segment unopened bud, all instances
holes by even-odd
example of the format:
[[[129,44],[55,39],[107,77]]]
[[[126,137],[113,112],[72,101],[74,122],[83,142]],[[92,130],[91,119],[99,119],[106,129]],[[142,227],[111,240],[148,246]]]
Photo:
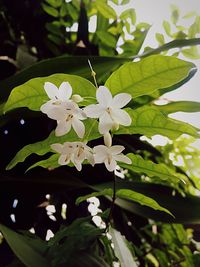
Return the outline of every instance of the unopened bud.
[[[111,147],[112,145],[112,138],[109,132],[108,131],[105,135],[104,133],[104,143],[107,147]]]
[[[74,102],[78,103],[83,101],[83,99],[80,95],[76,94],[74,94],[74,96],[73,94],[71,98]]]
[[[114,122],[112,126],[112,130],[115,131],[117,131],[119,128],[119,123],[115,122]]]

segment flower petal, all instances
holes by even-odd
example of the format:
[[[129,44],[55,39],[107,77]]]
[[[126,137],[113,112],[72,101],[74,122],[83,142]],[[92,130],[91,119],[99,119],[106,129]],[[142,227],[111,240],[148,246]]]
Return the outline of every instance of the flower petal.
[[[45,90],[49,98],[53,100],[57,100],[59,98],[59,94],[58,89],[53,83],[49,82],[45,82],[44,87]]]
[[[94,153],[94,159],[95,163],[102,163],[106,160],[107,156],[108,148],[106,146],[102,145],[97,145],[99,146],[95,146],[93,149]]]
[[[51,99],[50,101],[49,101],[41,106],[40,109],[43,113],[44,113],[50,118],[56,120],[62,120],[66,115],[66,111],[61,107],[63,106],[57,105],[53,105],[53,103]]]
[[[116,108],[121,108],[125,106],[130,102],[132,98],[130,94],[125,93],[121,93],[116,95],[115,95],[112,102],[112,106]]]
[[[63,145],[58,143],[54,143],[56,144],[52,144],[51,147],[53,150],[61,154],[62,154],[63,150]]]
[[[127,164],[131,164],[132,163],[131,159],[126,156],[122,154],[118,155],[115,155],[113,156],[116,161],[123,162]]]
[[[66,122],[66,120],[62,120],[57,122],[58,123],[56,128],[55,131],[55,135],[57,136],[61,136],[68,133],[71,129],[71,121]]]
[[[61,165],[66,165],[70,163],[70,159],[69,155],[61,155],[58,160],[58,163]]]
[[[84,111],[87,116],[87,117],[92,118],[98,118],[102,115],[105,110],[106,109],[101,106],[102,105],[96,104],[92,104],[87,106],[84,108]]]
[[[112,116],[113,120],[121,125],[128,126],[130,125],[132,121],[130,116],[129,115],[126,111],[119,109],[113,109],[112,112]]]
[[[113,121],[110,116],[107,112],[103,112],[105,113],[99,118],[99,122],[98,129],[100,133],[100,134],[104,134],[108,132],[110,132],[108,131],[112,128],[113,124]]]
[[[111,160],[107,160],[109,159],[107,158],[104,163],[105,163],[105,165],[107,169],[107,170],[111,172],[115,170],[117,165],[116,161],[112,158]]]
[[[73,163],[77,170],[80,171],[82,170],[82,165],[81,161],[73,161]]]
[[[59,99],[63,100],[64,101],[69,100],[72,94],[72,88],[70,84],[68,83],[70,82],[62,82],[62,83],[59,88]]]
[[[113,145],[115,146],[111,146],[109,149],[109,151],[112,155],[116,155],[122,152],[125,148],[124,146],[118,145]]]
[[[109,107],[112,101],[112,95],[108,88],[104,87],[106,86],[101,86],[97,89],[96,96],[97,100],[103,108],[104,107]]]
[[[74,130],[78,136],[79,138],[83,138],[83,137],[85,133],[85,127],[83,123],[84,122],[81,122],[78,118],[74,117],[73,116],[72,122],[72,126]]]

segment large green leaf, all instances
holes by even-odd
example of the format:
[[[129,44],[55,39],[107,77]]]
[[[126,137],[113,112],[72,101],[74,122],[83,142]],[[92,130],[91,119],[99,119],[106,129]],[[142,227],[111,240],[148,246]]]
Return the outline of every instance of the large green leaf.
[[[156,164],[158,163],[151,162],[153,161],[143,159],[140,155],[136,155],[131,153],[127,155],[127,156],[131,159],[132,163],[131,165],[125,164],[120,164],[120,166],[137,173],[149,175],[147,176],[152,177],[157,177],[162,181],[166,181],[170,184],[176,185],[180,180],[179,174],[178,174],[173,170],[169,168],[169,167],[162,163]]]
[[[115,203],[124,209],[137,214],[143,217],[150,218],[159,221],[169,222],[184,223],[200,223],[200,197],[194,196],[187,194],[184,197],[178,193],[174,193],[174,189],[166,186],[147,183],[142,183],[123,181],[120,179],[118,179],[116,185],[117,190],[126,188],[140,193],[153,199],[157,201],[160,205],[164,207],[168,210],[173,214],[175,218],[165,213],[151,209],[145,206],[140,205],[133,201],[117,198]],[[113,186],[111,182],[103,184],[95,185],[95,189],[100,191]]]
[[[97,74],[97,79],[102,78],[106,73],[110,73],[116,67],[123,63],[132,60],[128,58],[106,57],[101,57],[95,56],[91,57],[83,56],[68,56],[64,55],[66,56],[62,56],[49,59],[43,60],[22,71],[17,74],[6,79],[7,80],[0,81],[0,88],[1,92],[0,97],[0,103],[4,102],[8,98],[9,94],[13,88],[20,85],[33,78],[46,76],[51,75],[55,73],[62,73],[78,75],[87,79],[92,79],[91,73],[90,69],[88,65],[88,58],[89,58],[94,69]]]
[[[164,105],[157,105],[157,108],[162,111],[168,114],[178,112],[200,112],[200,104],[199,102],[189,101],[175,101],[177,102],[172,102],[168,104]]]
[[[118,132],[115,133],[118,134],[141,134],[150,137],[154,135],[159,134],[167,137],[171,139],[175,139],[179,136],[183,134],[187,134],[195,137],[199,137],[199,135],[196,128],[186,123],[169,118],[157,108],[152,106],[146,106],[133,110],[128,110],[129,113],[132,119],[132,123],[131,126],[127,127],[121,127]]]
[[[28,267],[36,267],[34,266],[43,267],[50,267],[51,265],[49,261],[40,253],[39,247],[32,246],[32,243],[24,236],[13,231],[5,226],[1,224],[0,225],[0,230],[10,247],[19,259]]]
[[[11,93],[6,103],[4,108],[4,112],[10,111],[10,110],[22,107],[27,107],[32,110],[39,111],[42,104],[49,99],[44,89],[44,82],[51,82],[58,86],[63,82],[68,81],[73,89],[73,94],[79,94],[83,97],[94,97],[96,93],[96,89],[94,85],[89,81],[79,76],[64,74],[55,74],[50,76],[39,78],[35,78],[30,80],[22,85],[15,88]],[[88,102],[90,103],[90,98],[89,98]]]
[[[14,167],[17,163],[22,162],[30,155],[34,153],[38,155],[44,155],[49,152],[53,152],[50,147],[51,144],[58,143],[63,143],[67,141],[70,142],[76,141],[79,139],[78,138],[74,131],[70,131],[68,134],[61,137],[56,137],[54,131],[52,131],[50,135],[45,140],[32,144],[30,144],[21,149],[16,155],[13,159],[8,165],[6,169],[8,170]],[[84,139],[88,141],[94,139],[98,138],[100,135],[98,132],[97,127],[97,121],[91,120],[87,120],[85,124],[87,134],[85,135]],[[44,160],[42,164],[46,164],[45,167],[48,165],[48,162],[44,163]],[[54,165],[55,163],[55,159],[53,159]],[[51,158],[50,161],[52,160]]]
[[[167,89],[172,87],[184,80],[188,77],[190,73],[196,66],[192,63],[188,62],[172,57],[158,55],[154,55],[146,58],[138,62],[134,62],[126,63],[111,75],[106,82],[106,86],[110,89],[113,94],[121,92],[131,93],[132,97],[134,98],[145,95],[150,95],[161,89]]]
[[[133,201],[138,203],[141,205],[147,206],[155,210],[163,211],[173,216],[171,212],[165,208],[164,208],[158,204],[155,200],[145,195],[129,189],[120,189],[116,191],[116,196],[121,199],[125,199]]]
[[[172,215],[168,210],[162,207],[153,199],[135,191],[128,189],[120,189],[116,191],[116,197],[121,199],[125,199],[137,202],[138,203],[141,205],[144,205],[149,207],[155,210],[158,210],[163,211],[171,215]],[[91,197],[98,196],[107,196],[112,197],[113,195],[113,190],[110,188],[106,188],[102,191],[98,192],[94,192],[85,196],[83,196],[79,197],[76,201],[76,204],[78,204],[86,200]]]
[[[96,0],[94,3],[94,4],[96,8],[105,18],[110,19],[116,19],[116,13],[114,9],[109,5],[105,2],[104,2],[101,0]]]
[[[115,254],[120,261],[120,263],[121,267],[136,267],[138,266],[135,261],[131,252],[129,248],[128,249],[127,241],[124,236],[122,236],[120,232],[111,227],[110,226],[109,233],[110,233],[112,237],[112,241],[114,245]]]

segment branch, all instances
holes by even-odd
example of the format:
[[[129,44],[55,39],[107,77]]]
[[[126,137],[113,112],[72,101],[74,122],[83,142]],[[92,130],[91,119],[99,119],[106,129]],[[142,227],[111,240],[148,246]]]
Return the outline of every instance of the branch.
[[[138,55],[132,57],[134,58],[132,59],[145,57],[147,56],[157,54],[164,51],[169,50],[173,48],[181,48],[187,46],[191,46],[200,45],[200,38],[194,38],[192,39],[180,39],[174,40],[159,47],[154,49],[148,50],[148,51]]]

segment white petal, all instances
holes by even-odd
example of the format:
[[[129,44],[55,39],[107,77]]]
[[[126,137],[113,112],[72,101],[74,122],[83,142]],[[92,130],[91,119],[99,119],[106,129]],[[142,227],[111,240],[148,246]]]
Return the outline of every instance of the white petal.
[[[56,144],[52,144],[51,147],[52,149],[59,153],[62,153],[63,149],[63,145],[58,143],[54,143]]]
[[[116,94],[118,95],[114,96],[112,103],[112,106],[116,108],[121,108],[125,106],[130,102],[132,98],[130,94],[124,93],[119,93],[121,94]]]
[[[74,142],[65,142],[63,145],[63,154],[72,154],[74,151],[75,147]]]
[[[65,165],[69,164],[70,160],[70,159],[69,155],[61,155],[58,160],[58,163],[61,165]]]
[[[98,118],[102,115],[105,110],[106,109],[101,106],[102,105],[96,104],[92,104],[90,105],[85,107],[84,110],[84,111],[87,116],[87,117],[92,118]]]
[[[79,138],[83,138],[83,137],[85,133],[85,127],[83,123],[84,122],[81,122],[78,118],[74,117],[72,120],[72,126],[74,130],[78,136]]]
[[[132,163],[131,159],[126,156],[122,154],[118,155],[115,155],[113,156],[116,161],[123,162],[127,164],[131,164]]]
[[[111,147],[112,145],[112,138],[109,132],[105,133],[103,137],[104,139],[104,143],[107,147]]]
[[[93,148],[94,154],[95,152],[94,157],[95,163],[103,163],[107,157],[108,148],[106,146],[102,145],[97,145],[99,146],[96,146]]]
[[[112,127],[113,126],[113,122],[110,116],[107,112],[103,112],[105,113],[99,118],[99,122],[98,129],[101,134],[105,134],[105,133],[109,132],[109,131]]]
[[[62,83],[59,88],[59,99],[63,100],[64,101],[69,100],[72,94],[72,88],[70,84],[68,83],[70,82],[62,82]]]
[[[112,95],[108,88],[105,87],[105,86],[101,86],[97,89],[96,96],[97,100],[100,104],[101,106],[105,107],[109,107],[112,101]]]
[[[44,113],[50,118],[56,120],[62,120],[66,115],[66,111],[59,105],[60,106],[56,106],[51,103],[46,102],[48,103],[43,104],[40,109],[43,113]]]
[[[82,109],[78,108],[76,117],[80,120],[83,120],[87,119],[87,115],[86,114]]]
[[[66,122],[66,120],[61,120],[63,121],[58,121],[57,127],[56,127],[55,131],[55,135],[57,136],[61,136],[68,133],[71,129],[71,121]]]
[[[93,167],[95,164],[94,155],[92,153],[88,152],[86,152],[86,156],[85,154],[87,161],[88,159],[88,161]]]
[[[122,152],[125,148],[125,147],[120,145],[117,145],[113,146],[109,148],[109,152],[113,155],[116,155]]]
[[[80,161],[73,161],[74,164],[77,170],[80,171],[82,170],[82,165]]]
[[[117,165],[116,161],[112,158],[111,160],[106,159],[105,161],[105,165],[107,169],[107,170],[111,172],[115,170]]]
[[[49,98],[53,100],[57,100],[59,97],[58,93],[58,89],[53,83],[49,82],[45,82],[44,88]]]
[[[131,118],[127,112],[123,110],[119,109],[113,109],[112,112],[112,116],[113,120],[121,125],[128,126],[130,125],[132,120],[131,119]]]

